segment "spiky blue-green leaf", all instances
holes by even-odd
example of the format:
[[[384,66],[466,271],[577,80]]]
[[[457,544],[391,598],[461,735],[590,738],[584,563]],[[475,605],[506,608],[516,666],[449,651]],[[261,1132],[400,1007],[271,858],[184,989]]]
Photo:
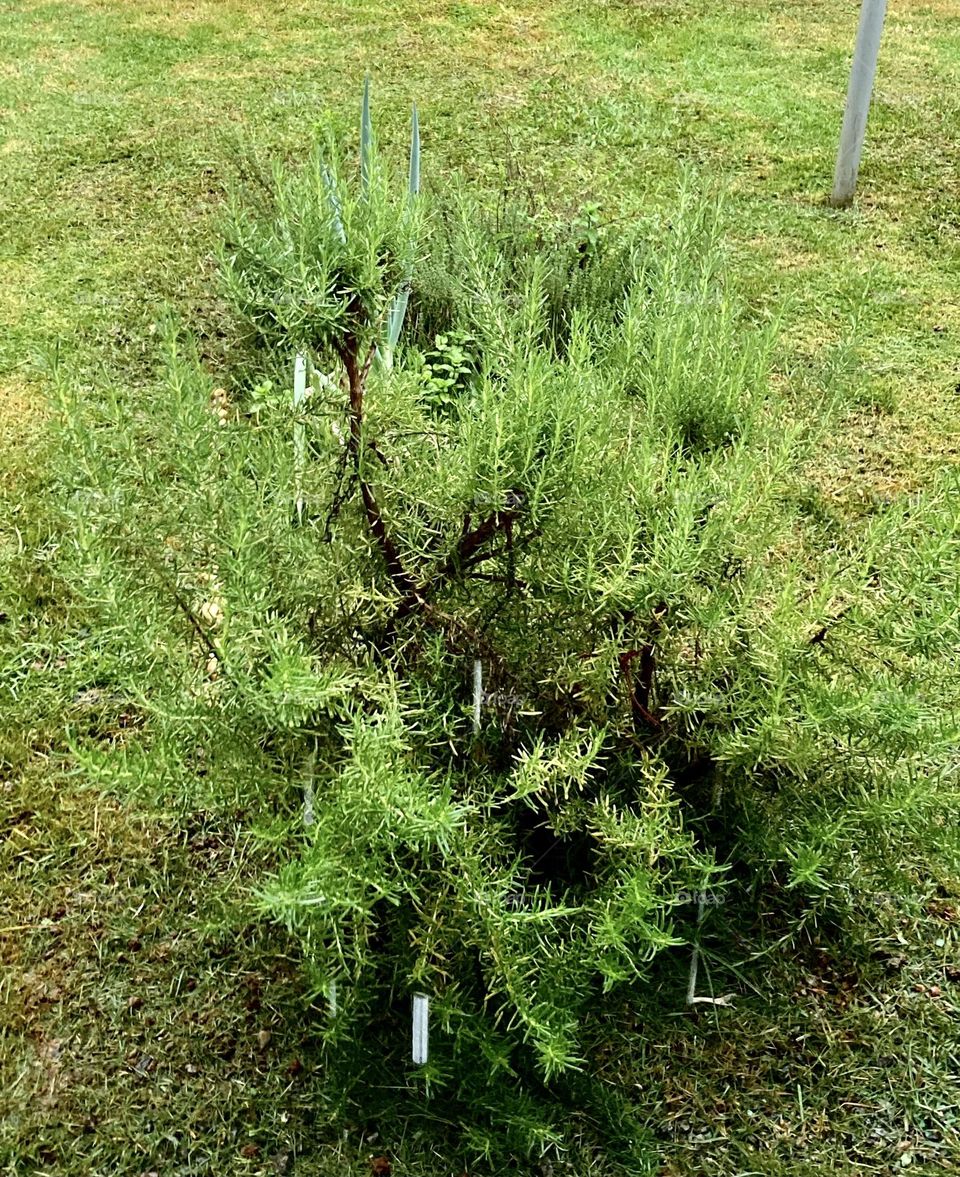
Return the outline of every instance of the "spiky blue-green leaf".
[[[392,353],[397,344],[405,316],[409,299],[409,287],[404,287],[397,295],[388,314],[383,352],[384,361],[387,367],[391,367]]]

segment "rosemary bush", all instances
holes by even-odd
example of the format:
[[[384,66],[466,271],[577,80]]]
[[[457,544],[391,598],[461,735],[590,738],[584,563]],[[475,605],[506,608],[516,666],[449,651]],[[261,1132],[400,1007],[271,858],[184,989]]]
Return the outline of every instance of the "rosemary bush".
[[[148,774],[155,792],[243,808],[277,848],[278,869],[257,891],[258,906],[296,933],[319,996],[334,997],[321,1029],[359,1084],[362,1049],[392,1024],[398,1049],[413,992],[433,999],[429,1089],[469,1092],[477,1151],[545,1149],[565,1137],[557,1112],[534,1102],[537,1081],[560,1082],[587,1064],[580,1028],[616,987],[643,979],[655,955],[682,943],[685,893],[740,878],[797,890],[809,907],[854,908],[880,876],[930,858],[953,870],[957,672],[944,652],[956,643],[957,520],[945,497],[883,513],[854,541],[823,544],[802,509],[805,469],[833,412],[828,396],[817,419],[770,384],[774,328],[750,320],[726,278],[717,205],[684,193],[672,222],[622,240],[555,229],[498,230],[467,198],[425,207],[414,184],[396,200],[365,123],[362,178],[319,150],[301,170],[278,169],[257,201],[234,198],[223,251],[226,288],[261,360],[228,395],[174,325],[164,327],[165,394],[133,405],[121,395],[90,401],[65,392],[67,553],[76,589],[93,611],[115,684],[145,715],[141,739],[110,750],[78,743],[75,754],[90,776],[132,789]],[[271,373],[306,352],[308,385],[298,404]],[[391,336],[394,311],[409,299],[406,335]]]

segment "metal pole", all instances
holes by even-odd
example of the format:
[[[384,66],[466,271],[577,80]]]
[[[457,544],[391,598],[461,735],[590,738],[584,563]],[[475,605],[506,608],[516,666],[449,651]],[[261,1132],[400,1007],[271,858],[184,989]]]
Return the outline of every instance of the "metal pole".
[[[836,164],[833,189],[829,203],[836,207],[850,205],[855,191],[886,7],[886,0],[863,0],[862,4]]]

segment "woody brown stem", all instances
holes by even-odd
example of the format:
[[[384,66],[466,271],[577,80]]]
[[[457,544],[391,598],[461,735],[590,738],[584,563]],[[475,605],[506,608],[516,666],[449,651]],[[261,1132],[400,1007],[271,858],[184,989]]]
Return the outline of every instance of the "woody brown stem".
[[[359,343],[350,336],[338,350],[347,376],[349,400],[349,431],[348,448],[360,486],[361,497],[368,526],[379,548],[391,580],[399,592],[407,594],[415,590],[414,581],[405,570],[398,551],[389,534],[374,489],[363,473],[363,419],[365,382],[369,369],[369,361],[360,366],[358,359]]]
[[[363,472],[364,449],[369,448],[384,465],[386,461],[375,445],[365,447],[363,435],[365,385],[375,351],[370,349],[363,362],[359,360],[360,344],[355,337],[349,336],[337,348],[346,375],[349,401],[349,432],[347,448],[358,482],[367,524],[383,558],[390,579],[401,597],[387,633],[392,635],[398,622],[428,606],[427,594],[441,584],[486,559],[488,555],[481,551],[495,536],[506,532],[509,541],[513,524],[519,517],[519,510],[494,511],[475,527],[470,528],[470,516],[466,515],[460,539],[435,576],[419,585],[408,572],[390,535],[375,490]]]
[[[452,578],[456,573],[479,564],[486,556],[478,554],[483,546],[494,537],[510,527],[520,513],[516,511],[492,513],[475,528],[464,531],[457,545],[441,566],[437,574],[428,582],[413,586],[400,602],[394,615],[391,625],[391,631],[398,622],[414,614],[426,605],[428,592]]]

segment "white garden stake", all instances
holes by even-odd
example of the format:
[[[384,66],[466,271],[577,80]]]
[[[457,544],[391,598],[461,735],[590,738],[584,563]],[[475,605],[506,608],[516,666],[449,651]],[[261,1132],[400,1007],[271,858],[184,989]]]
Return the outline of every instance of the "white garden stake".
[[[862,4],[845,108],[830,204],[836,207],[846,206],[852,201],[856,185],[878,57],[887,0],[862,0]]]
[[[412,1019],[412,1062],[418,1066],[427,1063],[429,1050],[429,997],[421,992],[413,996]]]
[[[699,943],[697,938],[693,946],[688,977],[687,996],[687,1004],[693,1004],[697,1001],[696,994],[696,989],[699,959]],[[698,936],[705,909],[705,903],[703,894],[701,894],[698,901],[697,932]]]
[[[482,662],[477,658],[474,662],[473,673],[473,731],[475,736],[479,733],[481,721],[481,710],[483,699],[482,668]]]
[[[337,982],[333,980],[328,983],[326,992],[328,1005],[328,1012],[330,1017],[335,1017],[337,1013]]]
[[[698,939],[694,941],[689,969],[686,1001],[688,1005],[704,1004],[727,1007],[732,1006],[731,995],[725,995],[717,998],[709,997],[697,997],[696,992],[699,958],[699,933],[706,907],[706,892],[701,891],[698,900],[697,931]]]
[[[294,461],[295,505],[296,519],[302,523],[304,508],[302,481],[306,463],[306,437],[305,424],[301,419],[294,422]],[[295,359],[293,399],[292,404],[295,413],[299,413],[307,394],[307,357],[299,352]]]

